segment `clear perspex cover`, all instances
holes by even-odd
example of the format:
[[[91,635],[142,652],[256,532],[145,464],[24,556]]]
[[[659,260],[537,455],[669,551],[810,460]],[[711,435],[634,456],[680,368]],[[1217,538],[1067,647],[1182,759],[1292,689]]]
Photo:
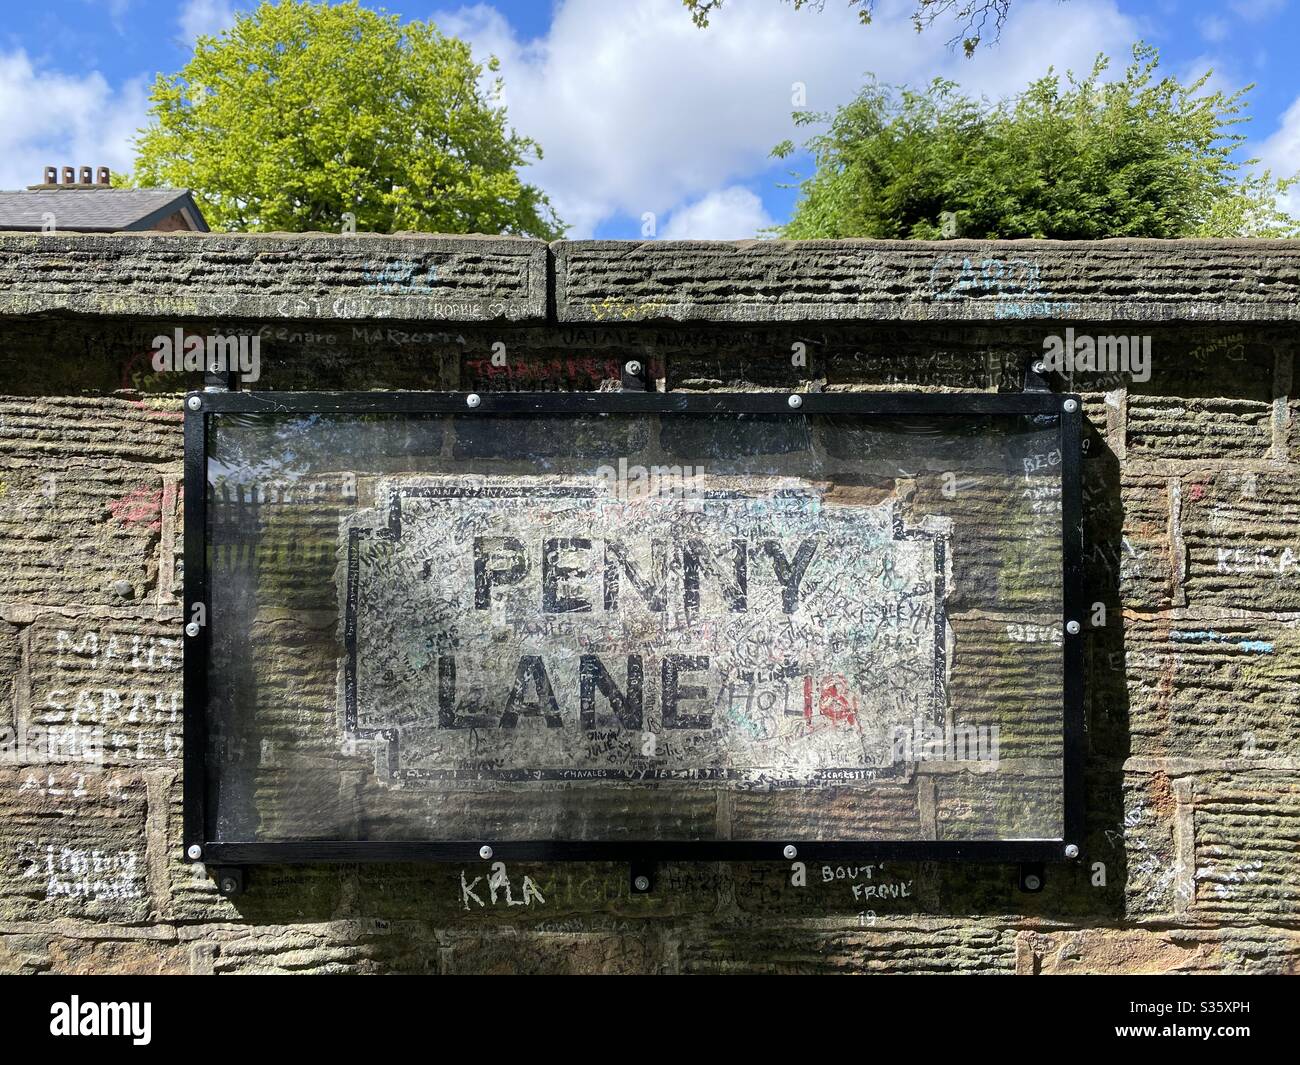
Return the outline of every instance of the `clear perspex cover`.
[[[1055,840],[1063,836],[1062,541],[1060,426],[1055,415],[429,414],[266,413],[209,415],[207,533],[209,603],[207,829],[213,841],[384,840]]]

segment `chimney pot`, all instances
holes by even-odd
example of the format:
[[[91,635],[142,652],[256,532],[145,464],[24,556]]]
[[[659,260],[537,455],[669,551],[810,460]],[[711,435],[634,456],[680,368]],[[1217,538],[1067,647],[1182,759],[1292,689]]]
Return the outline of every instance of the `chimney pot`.
[[[46,166],[44,169],[44,184],[49,185],[56,185],[58,182],[58,168],[55,166]]]
[[[92,183],[92,168],[89,166],[81,166],[79,174],[79,184],[88,185]]]
[[[109,186],[111,182],[110,168],[106,166],[99,166],[97,172],[97,184],[104,186]]]
[[[62,169],[62,182],[65,186],[75,184],[75,168],[71,166],[64,166]]]

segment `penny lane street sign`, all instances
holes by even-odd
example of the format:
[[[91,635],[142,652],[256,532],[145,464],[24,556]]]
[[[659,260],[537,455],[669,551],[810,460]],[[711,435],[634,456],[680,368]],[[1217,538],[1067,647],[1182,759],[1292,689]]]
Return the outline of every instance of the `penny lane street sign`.
[[[206,393],[187,405],[185,842],[189,858],[232,866],[281,861],[497,858],[770,858],[785,854],[1038,861],[1061,857],[1081,831],[1082,698],[1077,634],[1079,556],[1079,406],[1050,395],[805,396],[799,406],[771,396],[538,395],[286,394]]]
[[[359,737],[400,735],[388,763],[405,782],[458,778],[513,780],[647,779],[722,779],[783,786],[873,777],[900,769],[891,756],[896,735],[910,734],[917,719],[942,724],[945,534],[905,529],[895,506],[841,507],[796,484],[774,484],[762,493],[720,486],[689,502],[667,497],[622,502],[599,480],[559,483],[462,477],[381,483],[382,507],[355,515],[349,531],[346,602],[348,727]]]

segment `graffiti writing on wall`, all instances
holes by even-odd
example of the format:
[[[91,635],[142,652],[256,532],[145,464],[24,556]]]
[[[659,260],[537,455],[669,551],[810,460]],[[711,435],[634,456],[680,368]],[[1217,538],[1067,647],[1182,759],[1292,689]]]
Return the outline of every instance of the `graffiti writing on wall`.
[[[477,477],[389,481],[376,494],[387,506],[355,515],[346,532],[344,716],[350,735],[387,742],[395,778],[407,784],[432,781],[725,780],[775,786],[894,775],[893,736],[916,725],[915,707],[942,725],[945,642],[944,579],[947,538],[934,532],[904,529],[893,505],[829,506],[807,485],[784,484],[759,494],[722,483],[688,504],[659,496],[624,497],[599,476],[548,485]]]

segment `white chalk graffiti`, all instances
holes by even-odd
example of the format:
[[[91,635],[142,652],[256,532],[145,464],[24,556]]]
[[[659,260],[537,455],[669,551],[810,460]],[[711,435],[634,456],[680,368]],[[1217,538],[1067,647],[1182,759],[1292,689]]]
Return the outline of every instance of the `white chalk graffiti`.
[[[465,870],[460,871],[461,906],[467,911],[472,909],[471,902],[483,909],[503,904],[507,907],[541,905],[546,901],[536,883],[527,875],[523,876],[520,888],[520,897],[516,899],[504,862],[494,862],[491,867],[485,888],[478,887],[486,877],[481,875],[467,881]],[[486,893],[486,901],[482,893]]]
[[[61,845],[27,842],[19,845],[18,858],[27,863],[22,875],[26,879],[44,880],[46,899],[73,898],[95,901],[125,901],[144,897],[143,867],[135,850],[110,851]]]

